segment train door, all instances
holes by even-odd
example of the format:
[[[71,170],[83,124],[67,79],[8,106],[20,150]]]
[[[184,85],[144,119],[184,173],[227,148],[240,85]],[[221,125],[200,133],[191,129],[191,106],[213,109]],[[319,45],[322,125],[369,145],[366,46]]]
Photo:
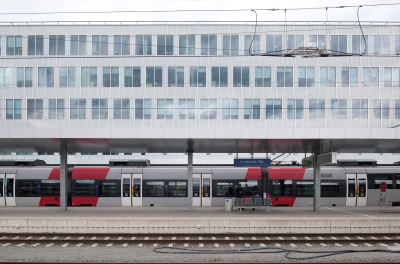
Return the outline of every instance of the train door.
[[[1,206],[16,206],[15,191],[15,174],[2,174],[0,177],[0,181],[3,183],[0,183],[3,187],[4,192],[2,191],[2,196],[4,197],[0,197],[2,201],[2,203],[0,203]]]
[[[201,206],[201,174],[193,174],[193,206]]]
[[[211,206],[212,192],[212,187],[211,189],[212,183],[211,174],[202,174],[202,200],[201,202],[203,207],[206,207]]]
[[[5,181],[5,174],[0,174],[0,206],[5,206],[5,197],[4,193],[5,187],[4,183]]]
[[[141,191],[142,183],[142,174],[132,174],[132,206],[142,206],[142,195]]]
[[[367,175],[365,174],[346,174],[347,191],[346,194],[347,199],[346,200],[346,206],[366,206],[367,200]]]
[[[131,191],[130,187],[131,185],[131,174],[122,174],[122,184],[121,188],[122,188],[121,192],[122,198],[121,196],[122,202],[122,206],[132,206]]]

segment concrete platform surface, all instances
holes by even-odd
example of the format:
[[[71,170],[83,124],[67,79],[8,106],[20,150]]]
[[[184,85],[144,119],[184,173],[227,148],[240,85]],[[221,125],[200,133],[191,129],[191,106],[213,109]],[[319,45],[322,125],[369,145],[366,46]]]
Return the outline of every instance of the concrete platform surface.
[[[194,207],[191,213],[184,207],[69,207],[67,212],[61,212],[58,207],[0,207],[0,233],[133,233],[194,233],[198,234],[217,233],[232,234],[236,233],[245,234],[259,233],[263,234],[276,233],[366,233],[400,233],[400,207],[389,207],[384,211],[380,211],[380,207],[321,207],[320,212],[314,212],[312,207],[277,207],[271,208],[269,213],[262,209],[239,211],[226,211],[221,207]]]

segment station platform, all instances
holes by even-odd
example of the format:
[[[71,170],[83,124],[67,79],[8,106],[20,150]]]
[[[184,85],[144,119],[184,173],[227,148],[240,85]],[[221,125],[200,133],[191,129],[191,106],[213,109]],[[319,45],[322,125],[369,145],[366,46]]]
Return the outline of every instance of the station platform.
[[[254,210],[248,209],[241,212],[237,210],[225,211],[223,207],[194,207],[192,212],[188,212],[186,207],[68,207],[68,211],[62,213],[58,207],[0,207],[0,233],[98,233],[145,234],[244,234],[298,233],[313,234],[340,233],[347,234],[370,233],[400,233],[400,207],[389,207],[381,212],[380,207],[321,207],[320,212],[314,212],[312,207],[274,207],[268,212],[261,208]]]

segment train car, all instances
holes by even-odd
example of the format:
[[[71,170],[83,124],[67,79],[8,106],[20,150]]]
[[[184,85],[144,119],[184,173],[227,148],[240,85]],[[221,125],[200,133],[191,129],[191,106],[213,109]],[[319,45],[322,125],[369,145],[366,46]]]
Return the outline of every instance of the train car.
[[[69,168],[68,173],[68,206],[187,206],[188,188],[187,174],[189,170],[184,166],[139,166],[124,166],[117,164],[116,166],[100,167],[90,166]],[[386,182],[387,189],[388,205],[399,206],[400,200],[400,166],[327,166],[321,168],[321,194],[320,202],[321,206],[377,206],[379,203],[381,182]],[[59,167],[39,166],[0,166],[0,206],[60,206],[60,171]],[[236,189],[240,183],[244,190],[244,196],[250,196],[263,193],[262,186],[262,168],[243,168],[224,166],[195,166],[193,170],[193,206],[223,206],[226,197],[234,197]],[[314,190],[313,169],[303,169],[299,167],[282,166],[268,168],[267,173],[268,178],[267,187],[268,192],[272,197],[273,206],[312,206]]]

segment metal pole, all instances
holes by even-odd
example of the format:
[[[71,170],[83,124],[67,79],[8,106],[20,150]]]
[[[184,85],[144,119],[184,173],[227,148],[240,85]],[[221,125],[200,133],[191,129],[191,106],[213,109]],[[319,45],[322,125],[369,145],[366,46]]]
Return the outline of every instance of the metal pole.
[[[65,139],[61,139],[60,146],[60,211],[64,212],[67,211],[68,196],[67,181],[67,140]]]
[[[318,140],[315,145],[314,148],[314,169],[313,173],[314,179],[314,198],[313,200],[314,212],[319,212],[320,210],[320,205],[321,187],[321,183],[320,166],[318,166],[317,159],[318,155],[321,153],[320,148],[320,141]]]
[[[192,212],[193,210],[193,151],[194,153],[193,145],[193,141],[188,141],[188,151],[187,149],[188,157],[188,188],[187,186],[188,194],[188,212]]]

